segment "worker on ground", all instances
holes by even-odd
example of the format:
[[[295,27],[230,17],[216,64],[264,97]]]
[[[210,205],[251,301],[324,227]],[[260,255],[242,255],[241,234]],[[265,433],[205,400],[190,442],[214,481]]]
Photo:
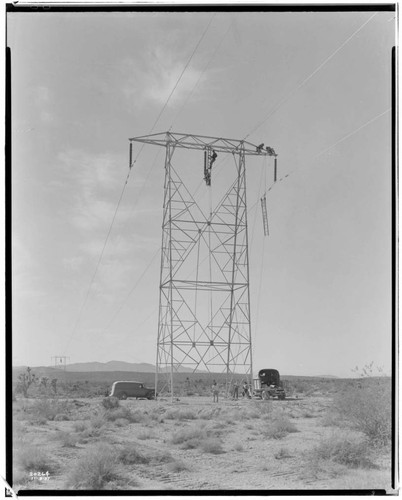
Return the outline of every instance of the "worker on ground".
[[[213,402],[218,402],[219,398],[219,391],[218,386],[215,380],[213,381],[212,390],[213,398]]]
[[[233,398],[234,400],[238,400],[239,385],[237,381],[234,382],[233,394]]]
[[[244,382],[243,386],[243,390],[242,395],[244,397],[250,398],[249,389],[247,382]]]

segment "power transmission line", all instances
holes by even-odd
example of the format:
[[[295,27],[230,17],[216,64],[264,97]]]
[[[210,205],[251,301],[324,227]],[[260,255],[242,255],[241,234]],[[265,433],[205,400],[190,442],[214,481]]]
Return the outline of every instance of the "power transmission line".
[[[358,128],[347,134],[330,146],[326,148],[319,153],[314,157],[314,159],[324,154],[339,144],[355,134],[384,115],[388,113],[392,110],[392,108],[388,108],[388,109],[379,114],[365,122],[364,124],[358,127]]]
[[[374,117],[368,120],[364,123],[355,129],[339,139],[334,143],[324,149],[311,159],[314,160],[321,156],[335,147],[339,144],[351,137],[357,133],[361,130],[377,120],[381,117],[390,112],[393,108],[388,108],[388,109],[380,113]],[[293,174],[298,172],[299,170],[293,169],[279,179],[281,181]],[[256,199],[258,200],[253,204],[249,210],[251,212],[257,205],[260,199]],[[267,190],[267,192],[271,190],[278,182],[274,182]]]
[[[89,285],[83,302],[80,308],[77,318],[66,346],[66,350],[67,350],[76,332],[77,327],[79,323],[82,313],[87,302],[91,288],[93,284],[103,257],[106,246],[109,239],[116,216],[118,211],[130,176],[131,170],[129,170],[122,189],[116,208],[114,212],[113,217],[102,248],[96,267]]]
[[[145,145],[143,143],[136,157],[129,167],[130,167],[119,199],[105,240],[93,275],[84,300],[79,311],[77,318],[67,344],[67,348],[68,348],[74,336],[85,306],[87,302],[91,288],[93,284],[103,257],[104,252],[111,233],[114,222],[124,194],[133,165],[136,163]],[[152,133],[154,129],[166,108],[171,98],[190,63],[198,48],[205,36],[216,14],[214,13],[207,25],[191,54],[179,77],[174,86],[156,119],[149,133]],[[150,175],[150,171],[142,187],[143,188]]]
[[[187,103],[192,96],[195,90],[199,84],[203,75],[209,67],[212,61],[216,55],[220,48],[223,42],[231,28],[234,21],[232,21],[223,35],[219,43],[216,47],[209,60],[198,77],[197,81],[178,112],[172,121],[170,129],[171,129],[173,125],[182,112]]]
[[[154,130],[175,91],[181,80],[190,63],[209,29],[210,26],[216,14],[214,13],[208,23],[200,38],[197,43],[185,65],[182,71],[170,93],[161,110],[154,122],[149,132],[150,135]],[[137,161],[142,151],[145,146],[145,142],[141,146],[139,151],[136,157],[130,166],[130,170]]]
[[[127,295],[125,299],[108,324],[104,329],[103,332],[106,332],[116,318],[127,302],[129,298],[148,271],[151,266],[157,255],[159,255],[160,250],[159,246],[157,250],[154,254],[145,269]]]
[[[264,125],[269,118],[284,104],[290,99],[295,92],[301,88],[327,64],[337,53],[359,33],[379,12],[376,12],[367,20],[355,31],[334,51],[330,55],[309,75],[298,85],[294,89],[290,91],[288,95],[273,106],[268,114],[250,133],[246,135],[245,139],[246,139],[263,125]]]
[[[161,111],[155,121],[149,133],[150,134],[152,133],[161,116],[166,108],[172,96],[184,74],[197,50],[205,36],[216,14],[214,13],[195,47],[192,52],[177,81],[167,99]]]

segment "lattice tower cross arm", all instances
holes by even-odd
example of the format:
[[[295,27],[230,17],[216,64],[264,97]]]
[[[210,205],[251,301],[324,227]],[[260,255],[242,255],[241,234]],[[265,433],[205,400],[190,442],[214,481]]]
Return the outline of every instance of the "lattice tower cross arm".
[[[131,138],[128,140],[131,142],[137,142],[157,145],[165,147],[169,144],[173,146],[188,149],[193,149],[204,150],[209,147],[217,152],[239,154],[241,150],[243,155],[264,156],[277,156],[273,148],[267,147],[265,149],[261,147],[244,140],[231,139],[225,138],[170,132],[166,132]]]

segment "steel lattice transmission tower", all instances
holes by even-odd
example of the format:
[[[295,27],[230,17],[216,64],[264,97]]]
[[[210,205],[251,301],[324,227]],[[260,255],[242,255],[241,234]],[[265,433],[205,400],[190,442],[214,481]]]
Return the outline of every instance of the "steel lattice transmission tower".
[[[66,370],[66,365],[67,359],[71,359],[67,356],[61,355],[57,356],[53,356],[51,357],[52,361],[54,364],[54,368],[57,369],[63,369],[65,372]]]
[[[130,166],[133,141],[161,146],[166,149],[160,282],[159,320],[158,324],[156,388],[159,378],[167,376],[172,397],[174,392],[174,373],[190,369],[224,374],[227,384],[235,373],[242,373],[251,383],[252,373],[252,359],[246,190],[246,155],[275,156],[273,149],[254,145],[245,141],[167,132],[162,134],[154,134],[130,139]],[[209,195],[201,192],[201,201],[196,200],[196,193],[192,194],[179,174],[179,163],[175,160],[179,148],[189,149],[184,166],[188,176],[190,162],[192,176],[203,172],[206,189],[211,190],[211,176],[216,166],[215,159],[223,153],[231,159],[233,179],[225,179],[225,191],[215,207],[202,208],[202,203]],[[194,171],[194,164],[200,167]],[[204,156],[194,150],[202,151]]]

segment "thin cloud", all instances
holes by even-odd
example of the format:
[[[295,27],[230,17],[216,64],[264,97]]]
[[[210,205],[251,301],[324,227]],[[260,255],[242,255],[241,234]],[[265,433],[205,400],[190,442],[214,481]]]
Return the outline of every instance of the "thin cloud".
[[[42,124],[47,125],[53,124],[55,121],[55,116],[52,110],[54,106],[53,97],[51,91],[48,87],[44,86],[37,86],[32,89],[32,100],[33,104],[37,111],[36,115],[39,119]]]
[[[64,179],[64,191],[70,191],[72,201],[67,216],[73,226],[82,231],[95,232],[108,226],[113,216],[116,205],[116,201],[121,185],[122,177],[116,174],[116,170],[120,170],[124,160],[120,156],[104,154],[100,155],[93,155],[80,151],[71,151],[58,154],[59,163]],[[121,207],[119,211],[117,223],[127,220],[130,211]]]
[[[131,102],[134,107],[142,107],[151,103],[159,106],[165,103],[183,70],[185,62],[185,55],[179,54],[166,47],[161,46],[156,48],[145,57],[139,60],[125,60],[123,64],[124,79],[125,83],[122,88],[124,95]],[[185,72],[177,88],[170,101],[171,106],[177,106],[193,89],[200,79],[200,83],[206,79],[205,75],[201,76],[202,70],[197,68],[192,64]]]

